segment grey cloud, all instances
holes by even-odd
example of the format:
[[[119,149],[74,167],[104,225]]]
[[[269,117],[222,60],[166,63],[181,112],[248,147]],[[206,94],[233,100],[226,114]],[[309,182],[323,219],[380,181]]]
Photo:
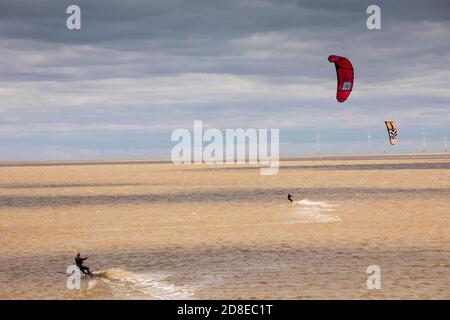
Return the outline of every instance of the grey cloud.
[[[402,133],[413,136],[420,126],[437,129],[436,135],[442,135],[449,131],[450,97],[450,43],[445,41],[450,33],[449,1],[379,1],[382,11],[382,31],[370,31],[365,27],[367,2],[358,0],[344,1],[268,1],[246,0],[216,1],[204,0],[104,1],[75,1],[82,7],[82,31],[68,31],[65,27],[65,8],[74,1],[15,1],[5,0],[0,3],[0,126],[0,137],[21,137],[21,143],[35,144],[33,137],[38,133],[63,135],[55,142],[61,144],[64,139],[75,148],[92,151],[95,146],[89,142],[89,135],[105,135],[96,144],[100,151],[108,137],[117,142],[114,150],[126,149],[127,141],[133,141],[137,134],[157,134],[161,138],[172,129],[181,126],[190,127],[195,119],[203,120],[212,127],[278,127],[287,130],[283,138],[295,145],[295,137],[306,132],[334,129],[334,135],[351,140],[351,130],[373,130],[388,117],[398,120],[402,125]],[[325,59],[331,53],[349,56],[355,67],[356,77],[355,90],[346,104],[338,105],[334,100],[336,81],[333,66]],[[160,151],[171,146],[168,138],[153,146]],[[38,139],[43,146],[47,145],[46,139]],[[119,131],[122,139],[114,138]]]

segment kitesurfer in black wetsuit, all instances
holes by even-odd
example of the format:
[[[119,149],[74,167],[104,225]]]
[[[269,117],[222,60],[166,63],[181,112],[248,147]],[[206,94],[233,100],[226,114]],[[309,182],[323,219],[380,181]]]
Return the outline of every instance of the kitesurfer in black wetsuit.
[[[81,271],[86,275],[93,277],[94,275],[91,273],[89,268],[83,265],[84,260],[85,260],[89,257],[82,258],[80,254],[81,253],[77,253],[77,255],[75,259],[76,264]]]
[[[294,202],[293,201],[292,197],[289,193],[287,197],[290,202]]]

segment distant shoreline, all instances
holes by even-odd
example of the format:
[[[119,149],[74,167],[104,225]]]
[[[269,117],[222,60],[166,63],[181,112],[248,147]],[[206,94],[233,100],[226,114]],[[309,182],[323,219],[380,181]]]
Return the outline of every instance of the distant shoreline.
[[[140,164],[170,164],[174,163],[170,159],[164,158],[128,158],[123,158],[121,159],[97,159],[75,160],[0,160],[0,167],[28,167],[51,166],[64,166],[117,165]],[[323,160],[327,161],[358,160],[381,160],[412,159],[435,159],[450,158],[450,153],[433,153],[393,153],[387,154],[383,153],[371,154],[351,154],[329,155],[317,155],[313,156],[309,155],[304,156],[300,155],[284,156],[280,158],[280,161],[319,161]]]

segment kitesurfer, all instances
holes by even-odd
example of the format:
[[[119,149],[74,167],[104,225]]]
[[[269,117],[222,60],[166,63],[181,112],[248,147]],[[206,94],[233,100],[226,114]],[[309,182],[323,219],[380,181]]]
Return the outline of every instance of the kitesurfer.
[[[290,202],[293,202],[292,195],[290,194],[289,193],[287,197]]]
[[[86,275],[88,275],[92,277],[94,276],[88,267],[83,265],[84,261],[89,257],[86,257],[82,258],[80,254],[81,253],[77,253],[77,255],[75,259],[76,264],[79,269]]]

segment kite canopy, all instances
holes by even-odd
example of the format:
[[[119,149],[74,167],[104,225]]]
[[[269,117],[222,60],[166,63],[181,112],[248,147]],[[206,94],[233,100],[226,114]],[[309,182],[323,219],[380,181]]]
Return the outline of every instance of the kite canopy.
[[[341,103],[345,101],[349,96],[353,88],[354,78],[354,71],[353,67],[351,63],[347,58],[335,55],[330,55],[327,60],[331,63],[335,63],[336,70],[337,76],[337,90],[336,99]]]
[[[385,122],[388,132],[390,144],[393,145],[397,144],[398,138],[398,134],[397,127],[394,121],[385,121]]]

